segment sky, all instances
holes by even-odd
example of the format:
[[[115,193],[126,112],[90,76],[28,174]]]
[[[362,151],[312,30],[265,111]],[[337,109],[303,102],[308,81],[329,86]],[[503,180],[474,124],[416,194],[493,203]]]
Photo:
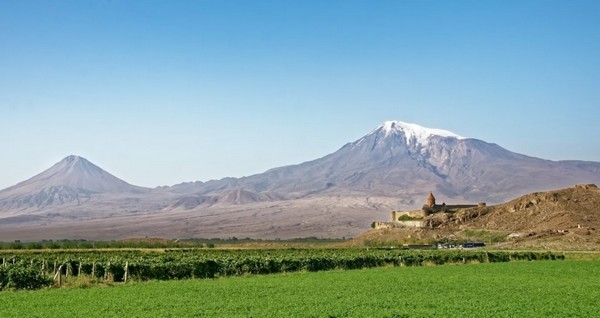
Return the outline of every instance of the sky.
[[[537,1],[329,0],[198,0],[194,1],[114,0],[1,0],[0,9],[0,189],[24,181],[71,154],[80,155],[129,183],[149,187],[257,174],[272,168],[317,159],[363,136],[387,120],[401,120],[495,143],[512,151],[551,160],[600,160],[600,0]]]

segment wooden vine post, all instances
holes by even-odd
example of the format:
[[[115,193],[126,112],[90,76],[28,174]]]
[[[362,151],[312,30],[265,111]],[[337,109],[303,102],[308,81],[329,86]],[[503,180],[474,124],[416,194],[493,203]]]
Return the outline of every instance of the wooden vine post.
[[[64,265],[60,265],[58,269],[58,271],[56,271],[54,278],[54,280],[57,284],[58,287],[61,287],[62,283],[62,266]]]
[[[124,275],[123,280],[126,284],[128,277],[128,262],[127,260],[125,266],[124,271]]]
[[[108,262],[106,267],[105,270],[105,281],[112,281],[113,279],[113,278],[111,270],[110,272],[111,264],[112,263]]]

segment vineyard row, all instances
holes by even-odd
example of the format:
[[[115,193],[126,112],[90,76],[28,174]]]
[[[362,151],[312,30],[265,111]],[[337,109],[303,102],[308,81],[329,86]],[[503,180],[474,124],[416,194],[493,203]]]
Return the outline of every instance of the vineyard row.
[[[457,251],[417,251],[395,250],[348,250],[332,249],[330,250],[238,250],[234,251],[178,250],[163,252],[133,251],[121,251],[59,252],[0,254],[0,289],[35,289],[51,285],[63,277],[88,276],[96,279],[114,282],[122,282],[130,280],[162,280],[200,278],[212,278],[253,274],[267,274],[302,271],[321,271],[339,269],[357,269],[387,266],[420,266],[428,264],[439,265],[450,263],[493,262],[503,262],[517,260],[545,260],[564,259],[564,255],[547,252]]]

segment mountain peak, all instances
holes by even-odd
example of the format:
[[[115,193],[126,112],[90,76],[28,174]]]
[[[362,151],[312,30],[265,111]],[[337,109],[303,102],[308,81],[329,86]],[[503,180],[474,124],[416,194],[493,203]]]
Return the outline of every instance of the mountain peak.
[[[69,155],[57,163],[57,165],[65,168],[69,167],[80,166],[92,166],[96,167],[96,166],[86,159],[80,156],[74,155]]]
[[[75,162],[80,160],[84,160],[88,161],[84,158],[76,155],[69,155],[61,160],[61,161],[68,162]]]
[[[386,121],[371,133],[383,133],[385,137],[392,135],[404,135],[406,140],[407,144],[414,142],[418,144],[425,145],[428,143],[428,139],[432,136],[450,137],[460,139],[465,139],[465,138],[454,133],[446,130],[424,127],[416,124],[399,121]]]

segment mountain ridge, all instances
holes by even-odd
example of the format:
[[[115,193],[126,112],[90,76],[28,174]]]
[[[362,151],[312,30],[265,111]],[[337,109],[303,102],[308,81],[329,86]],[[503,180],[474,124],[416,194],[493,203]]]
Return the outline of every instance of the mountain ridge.
[[[59,234],[74,233],[66,224],[78,224],[85,221],[107,231],[118,222],[120,228],[137,229],[139,235],[170,230],[169,235],[210,235],[214,236],[249,235],[256,237],[285,237],[295,235],[331,237],[352,236],[369,228],[371,221],[391,210],[419,208],[425,196],[432,190],[440,202],[477,202],[500,203],[527,193],[562,188],[575,184],[588,183],[600,184],[600,163],[587,161],[550,161],[512,152],[498,145],[473,138],[465,138],[448,131],[423,127],[398,121],[388,121],[362,137],[320,158],[298,164],[274,168],[252,176],[179,184],[151,189],[135,186],[121,180],[81,157],[69,156],[45,171],[21,183],[0,191],[0,229],[5,232],[7,224],[16,224],[23,228],[60,229]]]

